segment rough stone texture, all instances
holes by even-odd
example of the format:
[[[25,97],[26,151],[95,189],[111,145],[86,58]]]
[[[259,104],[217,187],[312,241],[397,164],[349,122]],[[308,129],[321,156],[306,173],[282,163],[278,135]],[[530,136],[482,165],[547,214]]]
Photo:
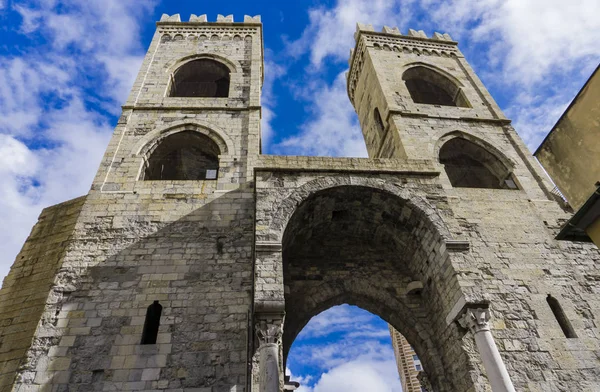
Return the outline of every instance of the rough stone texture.
[[[368,25],[357,31],[348,82],[349,95],[358,112],[371,159],[265,156],[260,154],[260,91],[262,84],[262,29],[258,18],[247,18],[247,23],[207,23],[202,17],[182,24],[178,15],[161,20],[88,196],[47,210],[36,226],[0,292],[3,384],[0,390],[37,391],[155,391],[234,392],[258,390],[256,327],[280,331],[282,309],[286,309],[281,353],[286,355],[296,335],[312,316],[339,302],[356,304],[382,317],[410,340],[421,359],[429,381],[437,391],[487,391],[489,385],[471,335],[455,322],[458,304],[488,302],[493,314],[492,332],[518,391],[598,391],[600,376],[598,325],[600,282],[599,253],[590,246],[557,242],[553,238],[561,221],[568,217],[553,197],[543,173],[447,34],[428,39],[419,32],[404,37],[393,29],[378,34]],[[220,148],[218,180],[190,181],[140,181],[149,157],[164,138],[181,131],[200,132]],[[461,136],[494,154],[516,180],[519,190],[453,188],[437,158],[442,144]],[[168,98],[171,75],[183,62],[200,58],[213,58],[232,70],[228,98]],[[443,73],[459,85],[471,108],[414,104],[402,80],[402,72],[416,62]],[[147,307],[157,299],[163,307],[157,345],[139,345]],[[580,338],[566,339],[545,299],[549,293],[558,300]],[[385,132],[377,131],[372,114],[376,106],[381,113]],[[421,281],[421,294],[409,294],[409,283]],[[269,337],[269,344],[278,342],[278,334]]]
[[[44,209],[41,213],[36,224],[15,261],[3,283],[0,295],[0,391],[10,390],[18,368],[26,363],[36,348],[31,346],[32,338],[38,324],[48,322],[42,316],[57,272],[61,266],[64,254],[72,245],[72,235],[76,222],[86,198],[81,197]]]

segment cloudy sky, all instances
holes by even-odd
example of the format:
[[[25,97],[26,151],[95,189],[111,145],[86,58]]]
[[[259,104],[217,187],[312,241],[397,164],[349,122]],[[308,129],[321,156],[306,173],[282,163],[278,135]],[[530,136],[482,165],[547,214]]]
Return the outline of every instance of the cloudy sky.
[[[42,208],[86,193],[152,35],[155,21],[163,14],[180,13],[185,21],[191,13],[208,15],[214,21],[217,14],[233,14],[238,21],[245,15],[261,14],[264,25],[266,73],[263,101],[263,132],[266,137],[265,152],[275,154],[362,156],[367,155],[354,111],[346,97],[344,76],[356,22],[371,23],[379,30],[383,25],[398,26],[403,33],[410,28],[446,32],[459,42],[463,52],[530,148],[534,150],[598,64],[600,53],[600,3],[596,0],[347,0],[250,1],[94,0],[0,0],[0,251],[0,277],[5,275]],[[306,381],[303,392],[364,391],[365,382],[373,392],[399,390],[390,355],[389,339],[384,336],[385,324],[378,318],[352,307],[336,307],[314,318],[296,342],[290,358],[291,373]]]

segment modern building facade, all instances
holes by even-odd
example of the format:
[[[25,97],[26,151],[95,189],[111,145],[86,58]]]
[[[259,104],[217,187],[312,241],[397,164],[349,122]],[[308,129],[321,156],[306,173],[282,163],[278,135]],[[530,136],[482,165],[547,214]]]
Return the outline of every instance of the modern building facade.
[[[397,331],[391,326],[389,326],[392,344],[400,378],[402,389],[403,392],[422,392],[423,390],[419,381],[418,376],[422,370],[422,366],[418,356],[408,341]]]
[[[389,29],[377,32],[370,25],[358,25],[348,73],[348,93],[364,133],[369,159],[261,155],[261,90],[263,78],[263,31],[259,17],[245,17],[242,23],[220,15],[215,23],[195,14],[185,23],[176,15],[163,15],[88,195],[44,209],[0,290],[0,391],[92,391],[274,392],[283,390],[285,359],[292,342],[311,317],[332,306],[348,302],[380,316],[402,334],[416,350],[432,391],[595,391],[600,383],[599,331],[600,254],[588,244],[564,244],[553,239],[567,214],[551,194],[552,186],[449,35]]]

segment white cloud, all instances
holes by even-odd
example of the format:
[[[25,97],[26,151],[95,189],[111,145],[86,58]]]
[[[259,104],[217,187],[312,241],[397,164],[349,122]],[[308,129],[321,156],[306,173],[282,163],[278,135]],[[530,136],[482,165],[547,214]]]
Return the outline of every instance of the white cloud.
[[[315,383],[311,386],[313,380],[309,377],[298,377],[288,371],[292,381],[296,381],[300,383],[300,387],[297,392],[336,392],[340,391],[349,392],[402,392],[399,380],[398,372],[395,361],[391,359],[380,361],[374,361],[358,359],[344,363],[329,370],[323,373]]]
[[[15,57],[0,57],[0,180],[0,219],[3,223],[0,233],[0,276],[5,275],[36,220],[42,208],[87,193],[113,129],[107,118],[95,111],[94,107],[114,113],[118,112],[118,105],[124,101],[140,65],[144,49],[140,41],[138,20],[147,15],[155,0],[146,0],[132,3],[115,0],[65,1],[41,0],[25,2],[12,7],[23,16],[20,32],[31,35],[33,40],[40,33],[50,44],[29,51],[23,50]]]
[[[398,372],[396,366],[395,361],[362,361],[358,360],[343,364],[323,374],[319,380],[315,385],[312,392],[335,392],[339,391],[352,392],[362,392],[366,391],[373,392],[401,392],[401,388],[398,381]]]
[[[309,51],[312,64],[319,68],[326,57],[332,56],[334,60],[348,60],[349,50],[354,47],[353,37],[357,22],[372,24],[379,26],[386,24],[392,26],[407,20],[411,14],[410,8],[400,8],[401,2],[385,0],[348,0],[337,2],[333,9],[320,7],[309,10],[310,23],[304,31],[300,39],[289,43],[288,48],[289,53],[294,56],[299,56]],[[403,6],[413,1],[403,1]]]
[[[311,119],[301,126],[301,130],[299,134],[285,139],[274,147],[275,152],[293,155],[349,156],[354,157],[367,157],[366,148],[356,114],[347,97],[344,73],[340,73],[330,87],[325,81],[321,80],[308,86],[309,92],[304,94],[310,97]]]
[[[291,375],[291,380],[300,382],[302,386],[299,390],[306,392],[330,392],[339,390],[360,391],[400,391],[399,380],[388,328],[377,316],[354,306],[342,305],[333,307],[312,318],[297,337],[288,357],[288,365],[293,369],[312,369],[310,375],[299,375],[287,368],[286,373]]]
[[[104,119],[86,109],[79,91],[70,86],[70,82],[50,64],[38,63],[32,60],[23,68],[24,59],[3,60],[0,64],[11,71],[2,76],[6,82],[4,89],[0,90],[0,118],[13,120],[0,123],[0,181],[2,185],[0,193],[0,219],[3,223],[0,233],[0,254],[4,255],[0,263],[0,276],[5,274],[36,220],[42,208],[86,193],[92,180],[110,135],[111,128]],[[64,100],[59,108],[47,108],[42,97],[50,95]]]
[[[483,0],[475,2],[464,0],[444,1],[437,0],[426,2],[425,9],[430,12],[432,23],[451,30],[459,38],[488,43],[491,49],[487,54],[488,58],[501,58],[508,79],[520,83],[532,83],[541,81],[546,74],[567,72],[576,68],[581,59],[592,61],[600,55],[600,46],[596,43],[600,37],[600,2],[593,0],[575,0],[568,2],[556,0]]]
[[[283,76],[287,71],[285,67],[277,63],[271,59],[272,55],[271,51],[266,50],[264,64],[265,68],[264,73],[264,82],[262,90],[261,102],[262,108],[261,130],[262,152],[268,151],[274,132],[271,124],[276,116],[274,110],[278,103],[273,90],[275,81]]]
[[[377,337],[381,336],[380,329],[374,330],[370,323],[377,317],[369,313],[361,311],[357,312],[354,307],[346,305],[332,307],[312,318],[308,324],[304,327],[296,340],[300,340],[316,337],[321,337],[340,332],[349,332],[354,337],[364,336]],[[389,332],[386,328],[384,336],[389,336]]]

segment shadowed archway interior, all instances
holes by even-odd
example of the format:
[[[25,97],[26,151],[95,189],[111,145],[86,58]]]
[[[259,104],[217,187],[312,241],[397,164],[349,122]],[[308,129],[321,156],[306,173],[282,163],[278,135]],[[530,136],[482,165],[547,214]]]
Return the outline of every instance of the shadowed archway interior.
[[[188,62],[183,65],[174,73],[170,94],[171,97],[226,97],[229,95],[230,75],[230,71],[228,67],[217,61],[209,59],[199,59]]]
[[[143,175],[143,180],[208,180],[217,178],[219,165],[218,157],[220,153],[218,145],[208,137],[198,132],[192,131],[182,131],[168,136],[160,141],[154,150],[150,152]]]
[[[444,143],[439,152],[439,160],[444,166],[447,175],[453,187],[479,188],[500,189],[518,189],[509,171],[503,163],[494,155],[485,149],[474,143],[461,137],[455,137]]]
[[[413,101],[417,103],[446,106],[467,107],[471,107],[459,86],[443,75],[426,67],[420,66],[416,66],[405,71],[402,78],[404,81]]]
[[[453,390],[452,385],[445,376],[455,364],[445,364],[436,327],[448,333],[442,314],[436,314],[436,305],[440,299],[440,286],[451,283],[441,281],[432,271],[432,265],[444,263],[444,255],[427,248],[439,237],[431,221],[422,213],[397,196],[377,189],[359,186],[340,186],[317,192],[300,204],[288,223],[283,238],[283,265],[286,314],[283,339],[284,360],[297,335],[312,317],[333,306],[345,303],[358,306],[380,317],[402,333],[422,355],[423,363],[438,391]],[[417,280],[425,282],[424,290],[417,293],[407,292],[408,284]],[[465,355],[461,360],[468,361]]]

